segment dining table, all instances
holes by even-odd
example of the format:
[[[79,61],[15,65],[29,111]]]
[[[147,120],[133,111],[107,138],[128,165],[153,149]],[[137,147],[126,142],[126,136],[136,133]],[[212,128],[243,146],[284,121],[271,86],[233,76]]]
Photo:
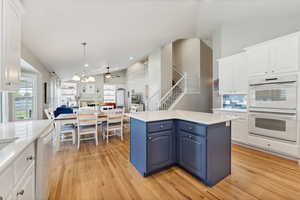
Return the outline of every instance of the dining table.
[[[67,124],[76,124],[77,122],[77,114],[75,113],[70,113],[68,114],[61,114],[54,118],[54,121],[56,129],[54,139],[53,137],[54,141],[55,151],[59,151],[60,150],[61,136],[61,131],[63,126]],[[98,118],[98,122],[105,122],[107,119],[107,113],[99,111],[97,112]]]

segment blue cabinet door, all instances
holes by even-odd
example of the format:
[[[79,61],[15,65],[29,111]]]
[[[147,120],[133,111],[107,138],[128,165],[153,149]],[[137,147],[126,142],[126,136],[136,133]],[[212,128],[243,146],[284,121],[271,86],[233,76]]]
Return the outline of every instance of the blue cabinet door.
[[[158,132],[153,134],[152,134],[147,137],[147,172],[149,173],[168,166],[174,163],[173,159],[174,161],[173,148],[173,135],[171,130],[169,131]]]
[[[179,131],[179,164],[186,169],[197,176],[203,179],[207,178],[206,177],[206,137],[196,136],[192,134],[188,133],[184,131]]]

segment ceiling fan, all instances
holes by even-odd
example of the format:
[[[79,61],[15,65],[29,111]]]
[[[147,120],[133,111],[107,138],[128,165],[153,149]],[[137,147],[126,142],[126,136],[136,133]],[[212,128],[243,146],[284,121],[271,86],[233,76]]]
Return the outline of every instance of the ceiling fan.
[[[110,67],[108,66],[106,67],[107,71],[104,75],[104,77],[107,79],[114,78],[118,78],[121,76],[119,75],[115,75],[109,72],[111,71],[109,71]]]

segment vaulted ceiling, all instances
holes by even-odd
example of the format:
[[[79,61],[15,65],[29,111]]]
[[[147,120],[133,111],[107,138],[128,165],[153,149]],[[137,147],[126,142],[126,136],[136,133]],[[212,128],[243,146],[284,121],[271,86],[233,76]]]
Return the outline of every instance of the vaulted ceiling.
[[[129,64],[146,55],[158,47],[175,39],[199,36],[210,39],[211,33],[216,27],[223,23],[237,20],[261,17],[269,17],[299,13],[300,2],[296,0],[176,0],[53,0],[49,1],[33,0],[23,0],[25,12],[23,20],[23,30],[22,34],[23,44],[33,52],[44,65],[64,79],[70,79],[75,72],[79,72],[84,69],[83,50],[80,43],[84,41],[88,43],[87,59],[90,66],[85,70],[95,73],[103,72],[106,64],[110,64],[115,69],[126,68]],[[128,59],[133,56],[133,60]]]

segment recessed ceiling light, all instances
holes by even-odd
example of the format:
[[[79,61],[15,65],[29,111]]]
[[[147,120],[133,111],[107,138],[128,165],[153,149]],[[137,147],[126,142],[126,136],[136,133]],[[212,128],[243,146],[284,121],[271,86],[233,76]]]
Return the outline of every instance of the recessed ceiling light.
[[[129,60],[133,60],[135,58],[133,57],[129,57]]]
[[[83,65],[86,67],[88,67],[90,65],[87,63]]]

